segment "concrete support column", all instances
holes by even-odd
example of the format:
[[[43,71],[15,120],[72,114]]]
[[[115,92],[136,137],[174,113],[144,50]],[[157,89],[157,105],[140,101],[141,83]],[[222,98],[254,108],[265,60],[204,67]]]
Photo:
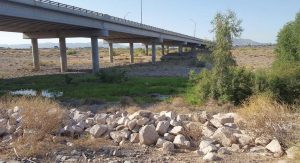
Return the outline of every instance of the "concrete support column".
[[[113,43],[109,43],[109,53],[110,59],[110,63],[113,63]]]
[[[191,47],[191,52],[192,54],[196,54],[196,47],[192,46],[194,47]]]
[[[165,55],[165,47],[163,43],[162,46],[162,55]]]
[[[145,44],[145,53],[147,57],[149,54],[149,49],[148,44]]]
[[[178,51],[179,55],[182,55],[183,51],[183,48],[181,44],[178,48]]]
[[[134,48],[133,43],[130,43],[130,63],[134,63]]]
[[[152,64],[155,64],[156,62],[156,44],[154,43],[152,43]]]
[[[97,37],[93,37],[91,38],[92,52],[92,57],[93,69],[93,73],[95,73],[99,72],[100,68],[99,63],[99,54],[98,43],[98,39]]]
[[[38,40],[35,38],[33,38],[32,40],[31,38],[32,48],[33,64],[34,69],[38,71],[39,70],[40,70],[39,55],[38,44]]]
[[[67,70],[67,56],[66,52],[67,54],[66,43],[66,39],[64,38],[59,38],[60,52],[61,69],[61,72],[66,72]]]
[[[169,54],[169,46],[167,46],[166,53]]]

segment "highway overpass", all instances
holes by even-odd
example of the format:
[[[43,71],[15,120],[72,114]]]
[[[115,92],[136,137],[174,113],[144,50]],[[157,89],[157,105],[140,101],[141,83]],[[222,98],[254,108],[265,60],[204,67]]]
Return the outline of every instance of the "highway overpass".
[[[98,39],[103,39],[109,42],[110,61],[113,62],[113,43],[129,43],[130,47],[131,62],[134,62],[133,50],[134,51],[133,43],[145,43],[146,53],[148,53],[148,45],[151,45],[152,49],[152,62],[156,63],[156,45],[162,45],[162,53],[164,54],[165,47],[174,46],[178,46],[179,52],[181,54],[183,46],[191,47],[193,50],[198,47],[205,46],[206,42],[201,39],[170,31],[131,21],[92,11],[73,6],[60,3],[48,0],[0,0],[0,31],[17,32],[23,33],[23,37],[26,39],[31,39],[32,45],[32,51],[34,67],[36,70],[40,70],[39,60],[38,39],[51,38],[59,38],[61,61],[61,71],[63,72],[67,71],[66,38],[77,37],[84,37],[91,38],[93,68],[93,72],[98,72],[100,67],[99,62],[99,56]]]

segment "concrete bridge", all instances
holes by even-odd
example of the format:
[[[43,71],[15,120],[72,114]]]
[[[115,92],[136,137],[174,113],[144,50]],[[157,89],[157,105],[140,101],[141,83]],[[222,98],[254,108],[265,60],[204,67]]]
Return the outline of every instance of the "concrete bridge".
[[[152,63],[156,63],[156,45],[162,45],[162,55],[166,47],[168,52],[169,46],[178,46],[179,53],[182,53],[182,46],[190,47],[194,50],[206,44],[204,40],[178,33],[150,26],[127,20],[96,12],[48,0],[0,0],[0,31],[17,32],[23,33],[24,39],[31,39],[32,46],[33,64],[36,70],[40,70],[38,43],[38,39],[51,38],[59,38],[61,62],[61,71],[63,72],[67,71],[66,38],[77,37],[84,37],[91,38],[92,54],[92,64],[93,72],[98,72],[100,67],[99,62],[99,56],[98,39],[103,39],[109,42],[109,47],[110,61],[113,62],[113,43],[129,43],[130,49],[131,63],[134,63],[134,50],[133,43],[144,43],[146,51],[148,55],[148,45],[151,45],[152,49]]]

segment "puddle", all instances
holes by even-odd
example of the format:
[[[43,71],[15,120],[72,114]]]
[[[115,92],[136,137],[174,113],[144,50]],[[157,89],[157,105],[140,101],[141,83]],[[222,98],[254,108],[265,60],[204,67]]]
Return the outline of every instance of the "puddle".
[[[29,96],[40,96],[50,98],[54,98],[63,96],[63,92],[54,92],[47,90],[38,91],[31,89],[23,89],[15,91],[11,91],[8,93],[14,96],[16,95]]]

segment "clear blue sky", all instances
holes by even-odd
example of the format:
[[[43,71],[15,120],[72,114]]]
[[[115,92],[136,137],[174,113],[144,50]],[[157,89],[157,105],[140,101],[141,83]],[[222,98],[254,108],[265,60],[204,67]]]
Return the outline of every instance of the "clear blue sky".
[[[213,39],[213,35],[210,33],[211,27],[210,22],[218,11],[224,11],[230,9],[236,12],[239,18],[243,20],[242,26],[243,26],[245,30],[242,35],[242,38],[248,38],[256,41],[268,43],[270,42],[274,43],[276,40],[276,35],[285,23],[294,19],[296,13],[300,11],[300,0],[143,0],[144,6],[144,12],[143,23],[154,26],[190,35],[193,35],[194,24],[188,19],[192,19],[196,21],[198,25],[197,30],[197,37],[209,39]],[[135,21],[140,21],[140,0],[55,0],[60,2],[100,12],[112,15],[118,17],[123,17],[127,12],[131,12],[126,18]],[[29,43],[29,40],[23,40],[21,34],[9,33],[0,32],[0,44]],[[67,42],[87,42],[90,40],[84,39],[68,39]],[[40,42],[57,42],[57,39],[52,39],[50,40],[43,40]]]

